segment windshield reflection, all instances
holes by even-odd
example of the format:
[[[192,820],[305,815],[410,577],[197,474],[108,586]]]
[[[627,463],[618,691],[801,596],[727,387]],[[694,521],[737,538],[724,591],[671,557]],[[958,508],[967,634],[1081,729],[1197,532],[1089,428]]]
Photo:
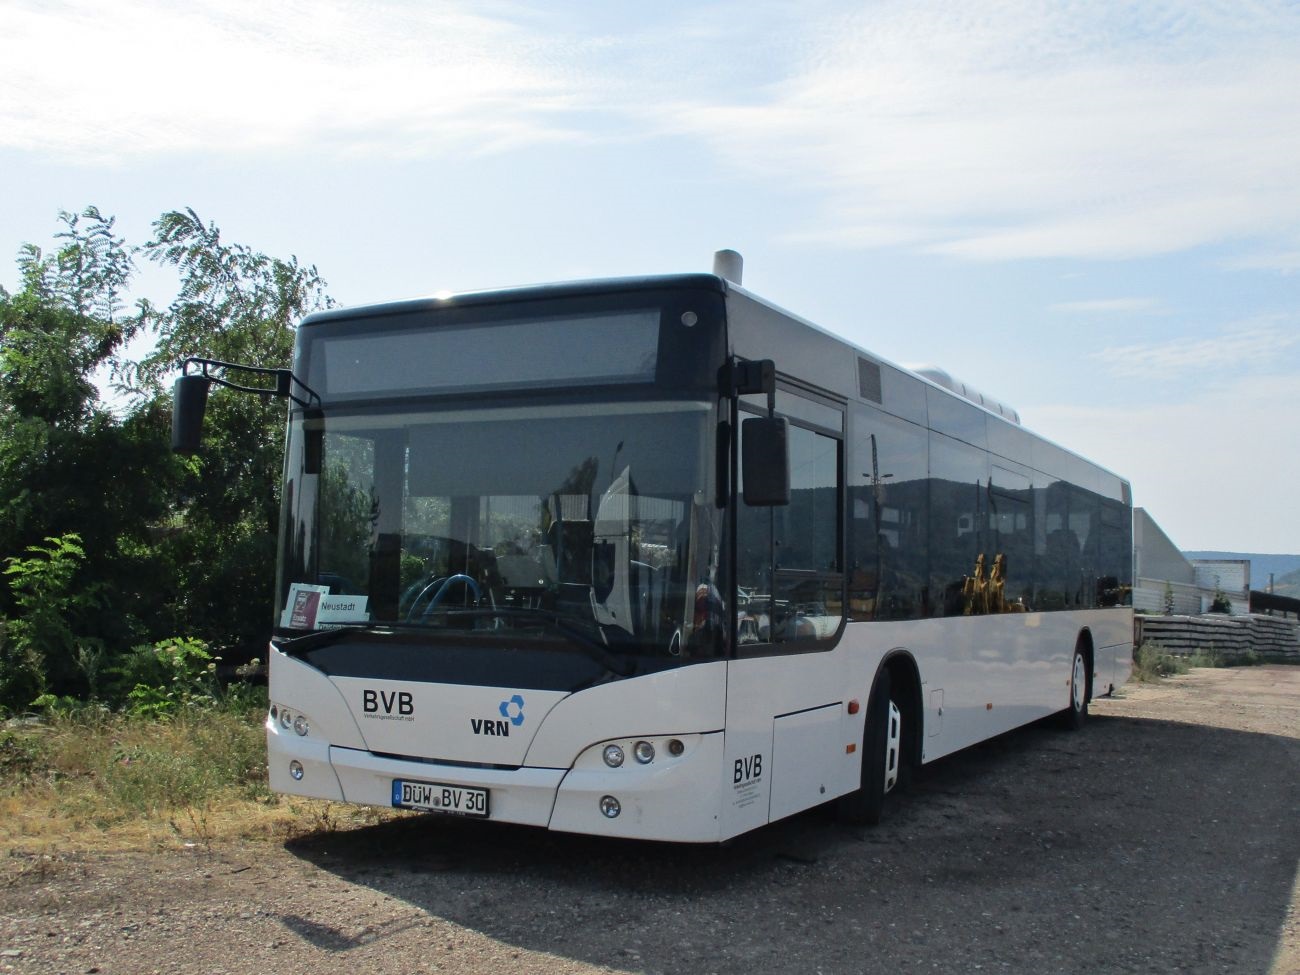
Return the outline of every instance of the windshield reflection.
[[[696,598],[717,591],[718,520],[711,491],[710,406],[701,403],[663,402],[328,417],[292,427],[281,584],[281,628],[301,630],[360,620],[415,625],[442,632],[520,638],[522,644],[585,640],[615,651],[670,655],[714,653],[721,638],[721,609],[714,598]],[[307,437],[321,439],[319,473],[308,473],[302,462]],[[314,616],[298,612],[314,599]]]

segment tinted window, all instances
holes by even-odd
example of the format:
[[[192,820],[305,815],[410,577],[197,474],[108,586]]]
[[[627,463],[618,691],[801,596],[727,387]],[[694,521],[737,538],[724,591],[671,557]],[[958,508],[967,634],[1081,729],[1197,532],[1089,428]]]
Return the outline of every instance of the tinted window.
[[[926,390],[929,415],[929,422],[931,429],[982,449],[987,447],[986,423],[987,414],[979,407],[946,391],[928,386]]]
[[[995,460],[990,469],[989,519],[995,566],[998,570],[996,581],[1000,581],[1003,607],[1009,611],[1021,611],[1033,608],[1033,585],[1034,571],[1032,482],[1028,470]],[[991,610],[999,606],[996,592],[990,603]]]
[[[323,345],[323,375],[314,378],[322,394],[338,397],[409,390],[568,384],[578,382],[646,382],[654,380],[659,336],[658,309],[581,316],[566,316],[416,330],[390,331],[336,338]]]
[[[843,573],[840,561],[841,505],[839,440],[792,424],[789,433],[792,502],[787,506],[771,508],[750,507],[740,503],[737,532],[738,640],[742,645],[828,640],[836,634],[843,614],[842,599]]]
[[[926,533],[928,498],[926,433],[922,428],[874,410],[864,410],[856,414],[853,465],[850,469],[851,558],[848,583],[851,620],[913,619],[924,615],[928,570]]]
[[[948,437],[932,433],[930,437],[931,507],[930,533],[931,547],[932,612],[936,615],[958,615],[988,612],[979,599],[991,571],[996,556],[989,528],[990,499],[989,494],[987,456],[984,452]]]

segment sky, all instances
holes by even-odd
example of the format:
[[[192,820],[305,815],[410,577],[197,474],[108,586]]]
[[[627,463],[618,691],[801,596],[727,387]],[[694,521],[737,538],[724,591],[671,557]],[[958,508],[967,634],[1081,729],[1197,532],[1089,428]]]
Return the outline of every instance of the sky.
[[[710,270],[715,249],[734,248],[745,256],[744,287],[899,365],[936,365],[1018,409],[1025,425],[1130,479],[1135,499],[1182,549],[1300,553],[1300,16],[1300,4],[1278,0],[1123,3],[1100,0],[685,2],[579,4],[442,0],[0,0],[0,284],[13,290],[20,245],[51,246],[59,211],[98,206],[132,244],[144,243],[159,213],[190,206],[229,241],[316,265],[342,305],[553,280]],[[136,295],[167,301],[173,281],[141,257]]]

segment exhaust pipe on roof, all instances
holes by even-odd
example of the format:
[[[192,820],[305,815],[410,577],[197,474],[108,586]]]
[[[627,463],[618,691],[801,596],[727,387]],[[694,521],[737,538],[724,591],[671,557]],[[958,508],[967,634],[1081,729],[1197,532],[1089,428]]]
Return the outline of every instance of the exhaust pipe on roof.
[[[736,250],[724,249],[715,252],[713,266],[713,273],[737,285],[742,284],[743,264],[743,258]]]

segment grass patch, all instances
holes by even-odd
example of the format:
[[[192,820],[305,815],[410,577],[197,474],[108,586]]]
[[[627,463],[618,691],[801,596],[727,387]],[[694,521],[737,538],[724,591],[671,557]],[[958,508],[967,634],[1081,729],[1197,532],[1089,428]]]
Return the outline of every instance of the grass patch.
[[[1133,679],[1140,682],[1149,683],[1168,677],[1187,673],[1190,668],[1189,660],[1179,655],[1171,654],[1152,643],[1144,643],[1134,651]]]
[[[265,784],[265,748],[259,712],[187,708],[166,719],[143,719],[89,707],[50,716],[41,721],[12,725],[0,734],[0,801],[5,813],[0,832],[7,844],[25,845],[20,839],[112,831],[141,832],[160,825],[177,835],[206,837],[213,813],[229,803],[255,803],[269,798]]]
[[[1134,651],[1133,679],[1139,682],[1155,682],[1162,678],[1185,674],[1195,668],[1245,667],[1279,663],[1300,664],[1300,656],[1259,654],[1253,651],[1236,654],[1224,654],[1212,647],[1202,649],[1192,654],[1173,654],[1152,643],[1145,643]]]
[[[50,713],[43,719],[11,722],[0,730],[0,846],[9,852],[46,853],[64,850],[122,850],[184,845],[206,847],[218,842],[250,839],[280,841],[299,836],[354,828],[393,818],[394,811],[272,795],[266,785],[265,704],[245,700],[221,706],[186,706],[165,717],[128,716],[91,705]]]

